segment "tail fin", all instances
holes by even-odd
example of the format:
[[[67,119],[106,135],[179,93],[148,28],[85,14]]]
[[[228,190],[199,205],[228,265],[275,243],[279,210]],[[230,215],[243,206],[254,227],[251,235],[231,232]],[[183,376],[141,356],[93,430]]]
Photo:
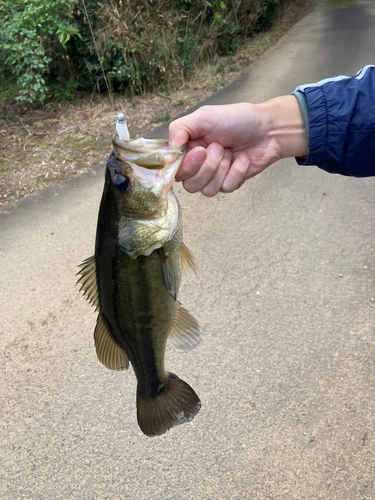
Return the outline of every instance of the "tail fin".
[[[200,400],[196,393],[187,383],[180,379],[174,373],[169,373],[166,383],[158,396],[154,397],[145,396],[137,392],[137,415],[138,423],[143,433],[150,437],[163,434],[172,427],[191,421],[199,411],[201,406]]]

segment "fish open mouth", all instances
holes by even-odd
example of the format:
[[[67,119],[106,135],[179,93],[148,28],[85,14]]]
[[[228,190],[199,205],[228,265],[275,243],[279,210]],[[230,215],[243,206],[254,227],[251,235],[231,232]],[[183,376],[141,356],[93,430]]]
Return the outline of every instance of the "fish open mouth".
[[[161,183],[166,192],[171,188],[174,182],[175,176],[182,162],[186,152],[187,146],[185,145],[180,148],[168,149],[168,141],[160,140],[152,140],[141,138],[133,141],[123,141],[116,139],[113,140],[114,149],[119,159],[127,163],[132,169],[134,175],[141,186],[145,189],[150,189],[161,181]]]

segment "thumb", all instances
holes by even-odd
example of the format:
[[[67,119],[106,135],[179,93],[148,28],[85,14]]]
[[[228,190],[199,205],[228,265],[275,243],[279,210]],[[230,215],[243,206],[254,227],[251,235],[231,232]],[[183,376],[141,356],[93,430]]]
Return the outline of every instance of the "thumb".
[[[170,123],[169,130],[169,148],[177,148],[183,145],[188,143],[190,138],[190,134],[188,130],[184,126],[183,119],[178,119]]]

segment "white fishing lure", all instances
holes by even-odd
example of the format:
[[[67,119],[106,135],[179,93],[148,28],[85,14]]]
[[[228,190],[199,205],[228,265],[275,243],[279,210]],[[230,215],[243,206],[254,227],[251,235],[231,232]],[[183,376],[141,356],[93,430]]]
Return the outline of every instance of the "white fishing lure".
[[[122,141],[129,141],[129,137],[130,139],[128,128],[125,120],[125,116],[123,113],[119,113],[117,116],[116,128],[118,135],[119,139]]]

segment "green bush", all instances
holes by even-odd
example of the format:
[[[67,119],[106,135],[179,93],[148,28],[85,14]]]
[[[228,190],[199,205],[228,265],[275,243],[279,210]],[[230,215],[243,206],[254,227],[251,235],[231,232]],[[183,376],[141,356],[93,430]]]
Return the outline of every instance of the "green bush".
[[[103,0],[99,2],[92,0],[0,0],[0,13],[3,23],[0,27],[0,59],[5,70],[17,77],[18,93],[17,99],[27,101],[32,104],[43,103],[49,98],[72,100],[77,90],[105,92],[108,83],[112,90],[134,95],[150,90],[161,89],[165,91],[180,85],[188,73],[202,61],[212,60],[215,56],[234,53],[243,38],[270,26],[280,5],[289,0],[209,0]],[[87,18],[90,20],[95,39],[95,44]]]
[[[258,19],[256,25],[257,30],[260,31],[268,29],[272,24],[282,2],[279,0],[264,0],[262,7],[261,14]]]
[[[77,28],[70,23],[72,0],[53,0],[53,2],[46,0],[0,0],[0,14],[3,19],[3,23],[0,27],[0,46],[4,63],[17,77],[17,83],[19,87],[19,100],[26,100],[31,103],[45,101],[48,88],[46,81],[48,73],[48,66],[52,62],[57,43],[60,47],[66,45],[72,35],[79,35]]]

